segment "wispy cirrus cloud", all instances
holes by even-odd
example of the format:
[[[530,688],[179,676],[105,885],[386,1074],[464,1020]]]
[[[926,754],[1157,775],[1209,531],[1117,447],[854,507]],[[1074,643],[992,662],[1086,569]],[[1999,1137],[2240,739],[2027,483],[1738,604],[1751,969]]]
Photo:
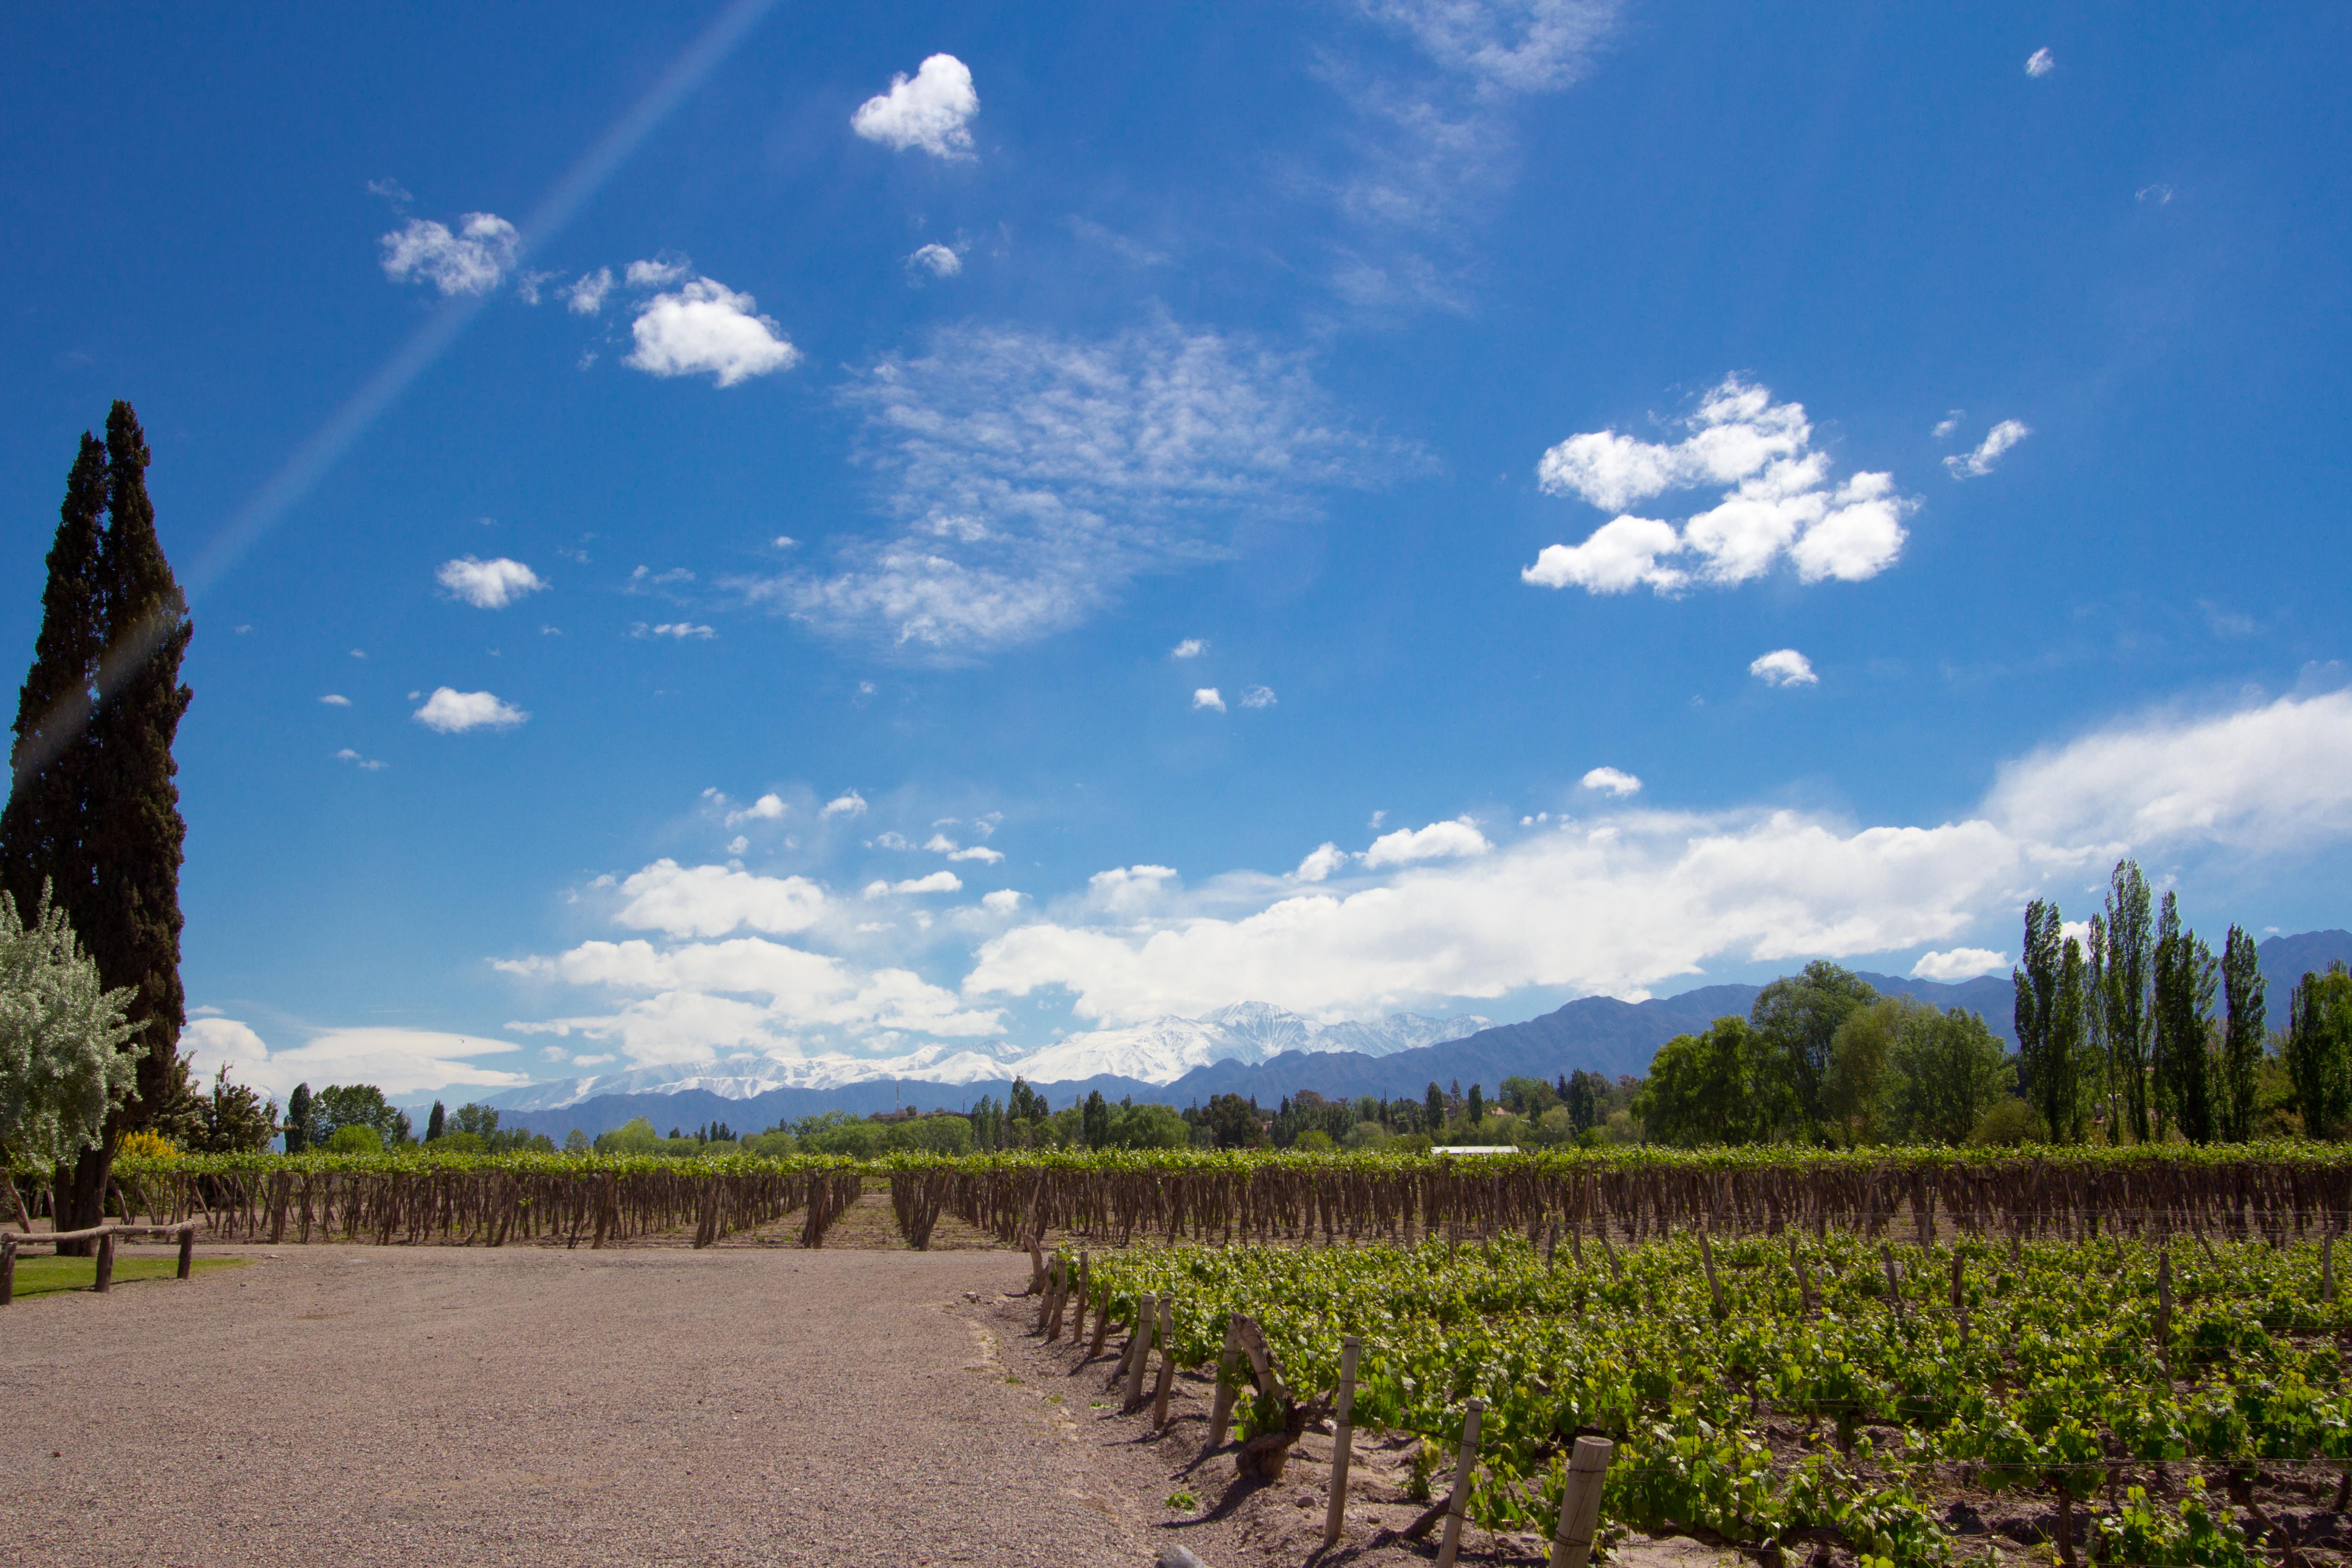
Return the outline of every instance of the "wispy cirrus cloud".
[[[1496,194],[1516,180],[1521,159],[1519,116],[1528,99],[1564,89],[1586,76],[1618,21],[1617,0],[1363,0],[1359,14],[1381,31],[1411,44],[1418,68],[1375,63],[1372,52],[1340,41],[1322,53],[1318,68],[1354,110],[1354,124],[1343,142],[1344,164],[1318,179],[1348,223],[1352,237],[1340,245],[1332,277],[1341,293],[1360,304],[1380,306],[1411,302],[1458,309],[1465,300],[1466,239],[1479,231]]]
[[[1304,361],[1243,335],[1185,330],[1164,319],[1105,339],[1084,340],[1012,328],[944,328],[919,355],[888,357],[851,380],[840,396],[864,420],[857,459],[877,477],[891,529],[844,547],[833,567],[735,583],[749,598],[832,635],[872,638],[928,657],[960,658],[1035,639],[1080,623],[1111,602],[1137,576],[1224,557],[1237,521],[1311,514],[1321,490],[1371,486],[1422,460],[1417,451],[1353,431],[1315,383]]]

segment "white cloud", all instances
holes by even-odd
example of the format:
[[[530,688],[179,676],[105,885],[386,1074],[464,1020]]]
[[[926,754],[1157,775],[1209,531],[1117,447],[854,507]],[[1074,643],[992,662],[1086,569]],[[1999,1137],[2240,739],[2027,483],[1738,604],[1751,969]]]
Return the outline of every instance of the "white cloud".
[[[2054,69],[2056,65],[2054,57],[2047,46],[2036,49],[2028,58],[2023,68],[2030,77],[2037,79],[2045,76]]]
[[[1191,704],[1193,710],[1213,710],[1221,713],[1227,710],[1226,705],[1218,689],[1213,687],[1195,689]]]
[[[907,258],[905,264],[909,274],[919,279],[919,275],[926,271],[936,279],[958,276],[963,268],[961,256],[955,248],[934,242],[923,245]]]
[[[183,1031],[182,1043],[196,1075],[206,1079],[226,1064],[232,1080],[251,1085],[283,1100],[296,1084],[307,1081],[319,1089],[332,1084],[370,1083],[394,1096],[446,1086],[497,1088],[523,1084],[528,1075],[483,1068],[464,1058],[515,1051],[520,1047],[506,1040],[401,1028],[366,1027],[326,1030],[297,1047],[272,1052],[247,1024],[223,1016],[193,1019]]]
[[[1948,410],[1947,416],[1940,420],[1932,427],[1931,436],[1937,440],[1947,439],[1958,430],[1965,416],[1965,411],[1960,409]]]
[[[1945,466],[1957,481],[1990,474],[2005,453],[2031,435],[2030,427],[2016,419],[2005,419],[1993,426],[1979,447],[1970,454],[1948,456],[1944,459]]]
[[[1588,771],[1580,781],[1583,788],[1605,793],[1614,797],[1622,798],[1639,793],[1643,786],[1641,778],[1612,766],[1600,766]]]
[[[436,570],[436,579],[447,594],[477,607],[488,609],[503,608],[528,595],[545,589],[549,584],[523,563],[502,557],[484,562],[469,555],[447,561]]]
[[[1171,651],[1171,657],[1177,659],[1189,659],[1202,656],[1207,649],[1208,644],[1202,638],[1186,638],[1180,642]]]
[[[1023,900],[1023,896],[1019,891],[1012,889],[997,889],[983,895],[981,901],[983,908],[993,913],[1008,914],[1017,910]]]
[[[351,748],[344,748],[334,753],[334,760],[350,763],[363,771],[380,771],[390,765],[383,761],[364,757],[362,753]]]
[[[1344,868],[1353,858],[1349,852],[1339,849],[1333,842],[1326,841],[1303,858],[1293,874],[1295,879],[1304,882],[1318,883],[1324,881],[1334,872]]]
[[[787,814],[788,807],[781,796],[773,793],[761,795],[750,806],[727,812],[724,820],[726,826],[733,827],[748,821],[780,819]]]
[[[642,940],[584,942],[555,957],[500,963],[497,967],[520,976],[636,995],[611,1013],[510,1024],[515,1032],[584,1037],[618,1045],[635,1066],[709,1061],[723,1048],[749,1048],[788,1059],[803,1055],[806,1030],[837,1031],[856,1040],[903,1031],[942,1037],[982,1036],[1003,1027],[999,1011],[971,1007],[952,994],[902,968],[862,969],[837,959],[757,937],[660,948]]]
[[[2200,841],[2274,853],[2352,834],[2352,690],[2290,698],[2218,715],[2162,713],[2116,725],[2003,765],[1987,804],[1990,811],[2022,836],[2044,842],[2116,845]]]
[[[529,720],[528,712],[486,691],[460,692],[446,686],[436,689],[412,717],[427,727],[442,733],[457,733],[481,728],[503,729],[519,725]]]
[[[1751,661],[1748,673],[1770,686],[1782,688],[1818,685],[1818,678],[1808,658],[1798,650],[1784,648],[1769,652]]]
[[[1367,869],[1486,854],[1493,846],[1467,817],[1433,823],[1419,829],[1400,829],[1378,837],[1361,858]]]
[[[1957,983],[2000,971],[2009,966],[2009,960],[2003,953],[1985,949],[1961,947],[1944,952],[1929,952],[1921,956],[1910,971],[1912,977],[1945,983]]]
[[[841,397],[865,419],[857,459],[882,478],[889,531],[846,545],[830,574],[816,565],[736,584],[751,598],[832,634],[872,637],[934,658],[955,658],[1043,637],[1094,616],[1138,576],[1226,558],[1236,523],[1311,514],[1310,493],[1324,487],[1376,485],[1401,464],[1400,449],[1360,437],[1336,420],[1300,361],[1237,336],[1186,331],[1165,321],[1092,343],[1010,329],[955,327],[936,331],[920,358],[889,357],[855,378]]]
[[[822,887],[802,877],[769,878],[719,866],[682,867],[665,857],[631,876],[619,886],[625,901],[614,917],[618,924],[636,930],[658,930],[672,937],[720,937],[741,927],[773,934],[792,934],[814,927],[824,910],[825,900]]]
[[[1626,515],[1606,523],[1579,546],[1554,544],[1542,548],[1535,563],[1522,570],[1522,581],[1546,587],[1580,586],[1595,594],[1622,593],[1643,584],[1664,594],[1678,590],[1688,581],[1687,573],[1658,563],[1661,557],[1680,552],[1681,537],[1672,523]]]
[[[717,636],[712,626],[686,622],[655,624],[635,623],[632,635],[640,638],[660,637],[680,641],[709,639]]]
[[[1897,495],[1890,474],[1860,471],[1841,483],[1831,482],[1829,455],[1812,446],[1812,428],[1801,404],[1773,402],[1769,389],[1734,376],[1711,390],[1683,426],[1689,434],[1678,443],[1656,444],[1609,430],[1576,435],[1549,449],[1538,463],[1538,482],[1547,492],[1573,495],[1619,515],[1576,546],[1549,545],[1520,575],[1535,585],[1621,594],[1639,585],[1672,595],[1696,581],[1724,587],[1753,580],[1786,558],[1803,582],[1865,580],[1894,563],[1906,539],[1900,518],[1916,503]],[[1725,491],[1717,504],[1681,524],[1621,513],[1622,508],[1672,491],[1719,485]],[[1689,569],[1666,562],[1688,557]]]
[[[2154,202],[2158,205],[2170,205],[2177,193],[2171,184],[2164,183],[2155,183],[2139,188],[2135,192],[2135,201],[2141,203]]]
[[[1275,706],[1277,700],[1276,693],[1269,688],[1262,685],[1255,685],[1244,688],[1239,700],[1242,707],[1245,709],[1263,709]]]
[[[974,846],[954,850],[948,855],[948,858],[956,861],[977,861],[991,865],[1001,864],[1005,858],[1003,853],[985,846]]]
[[[1617,18],[1616,0],[1367,0],[1361,14],[1410,41],[1430,69],[1413,70],[1336,49],[1320,54],[1316,69],[1356,110],[1335,142],[1346,162],[1322,182],[1353,233],[1339,247],[1331,280],[1345,299],[1372,309],[1433,305],[1459,310],[1468,304],[1465,277],[1476,266],[1475,246],[1521,166],[1520,108],[1530,96],[1563,89],[1585,75]]]
[[[895,74],[888,91],[867,100],[853,114],[851,125],[856,135],[902,152],[916,147],[946,160],[970,159],[973,142],[968,126],[981,108],[970,69],[957,58],[941,52],[923,59],[914,78]]]
[[[850,790],[830,801],[822,809],[820,815],[824,818],[852,817],[863,815],[867,809],[867,803],[856,790]]]
[[[687,258],[667,254],[657,258],[635,260],[627,265],[625,275],[626,285],[632,289],[660,289],[689,277],[692,272],[691,263]]]
[[[894,883],[878,879],[867,885],[864,891],[865,898],[873,899],[891,894],[909,895],[961,891],[963,886],[961,880],[952,871],[940,870],[919,878],[903,879]]]
[[[733,386],[751,377],[790,368],[802,358],[773,320],[756,314],[756,300],[748,293],[737,293],[712,279],[700,277],[676,291],[657,294],[641,307],[632,329],[635,349],[623,363],[660,377],[710,374],[719,387]]]
[[[349,698],[341,694],[330,693],[319,698],[320,702],[324,705],[347,708],[352,705]]]
[[[573,314],[597,315],[614,285],[614,276],[610,268],[600,267],[595,271],[583,275],[563,292],[567,307]]]
[[[383,270],[394,282],[425,281],[435,285],[444,296],[487,293],[499,286],[517,256],[520,238],[514,226],[492,214],[464,214],[456,233],[436,220],[411,219],[402,229],[382,236]]]

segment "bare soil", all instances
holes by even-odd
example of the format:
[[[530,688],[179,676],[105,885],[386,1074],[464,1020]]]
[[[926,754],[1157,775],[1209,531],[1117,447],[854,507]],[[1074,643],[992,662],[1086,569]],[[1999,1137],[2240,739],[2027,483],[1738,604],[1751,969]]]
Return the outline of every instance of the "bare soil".
[[[653,1247],[593,1251],[327,1247],[212,1249],[253,1258],[252,1267],[17,1301],[0,1314],[0,1558],[18,1564],[735,1563],[1149,1564],[1160,1548],[1159,1510],[1057,1407],[1007,1377],[999,1327],[979,1303],[1024,1280],[1026,1260],[1000,1251]]]

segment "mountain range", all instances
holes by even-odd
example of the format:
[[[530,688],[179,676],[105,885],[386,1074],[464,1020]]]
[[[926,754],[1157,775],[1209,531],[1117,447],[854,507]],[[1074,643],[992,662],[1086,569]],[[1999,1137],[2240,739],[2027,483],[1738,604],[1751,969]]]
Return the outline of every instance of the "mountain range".
[[[844,1058],[790,1063],[751,1058],[681,1069],[652,1069],[514,1089],[488,1100],[520,1122],[561,1140],[574,1126],[593,1136],[642,1114],[665,1130],[724,1120],[740,1133],[834,1108],[862,1115],[900,1106],[965,1110],[983,1094],[1003,1100],[1017,1071],[1057,1110],[1093,1093],[1185,1106],[1231,1092],[1270,1105],[1304,1089],[1332,1098],[1420,1096],[1430,1083],[1496,1086],[1511,1075],[1553,1079],[1577,1069],[1641,1075],[1659,1045],[1728,1014],[1747,1014],[1760,986],[1722,984],[1636,1003],[1591,995],[1525,1022],[1496,1026],[1473,1016],[1441,1019],[1399,1014],[1373,1024],[1322,1026],[1263,1003],[1240,1003],[1194,1019],[1175,1018],[1068,1037],[1039,1050],[931,1051],[870,1062]],[[2272,938],[2260,945],[2271,1026],[2284,1026],[2289,990],[2303,973],[2352,959],[2352,932],[2336,930]],[[1866,973],[1861,977],[1883,993],[1979,1012],[1993,1033],[2013,1047],[2013,986],[2005,974],[1948,984]]]

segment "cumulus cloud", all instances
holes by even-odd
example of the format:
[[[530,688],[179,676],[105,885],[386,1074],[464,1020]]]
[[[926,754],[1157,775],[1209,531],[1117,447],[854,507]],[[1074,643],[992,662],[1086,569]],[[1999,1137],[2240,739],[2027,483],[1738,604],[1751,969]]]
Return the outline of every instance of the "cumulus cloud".
[[[743,927],[772,934],[793,934],[814,926],[825,909],[825,898],[822,887],[801,877],[768,878],[720,866],[682,867],[665,857],[620,883],[621,904],[614,917],[617,923],[635,930],[657,930],[674,937],[719,937]]]
[[[1798,650],[1784,648],[1768,652],[1752,660],[1748,668],[1749,674],[1770,686],[1782,688],[1818,685],[1818,678],[1808,658]]]
[[[1003,853],[987,846],[976,845],[950,851],[947,858],[957,861],[975,861],[992,865],[1001,864],[1005,858]]]
[[[1353,858],[1348,852],[1339,849],[1334,843],[1327,841],[1305,856],[1293,874],[1296,880],[1306,882],[1322,882],[1336,871],[1344,868]]]
[[[773,320],[756,313],[756,300],[708,278],[698,278],[675,291],[656,294],[641,307],[631,329],[635,348],[624,363],[663,378],[709,373],[718,386],[730,387],[752,377],[791,368],[802,357]]]
[[[895,74],[888,90],[866,100],[852,114],[852,130],[861,137],[901,152],[917,148],[946,160],[970,159],[973,154],[970,123],[981,110],[971,70],[955,57],[940,52],[923,60],[914,77]]]
[[[736,810],[729,810],[724,818],[725,825],[730,828],[745,822],[780,819],[787,814],[787,805],[781,796],[773,793],[761,795],[751,805]]]
[[[1202,638],[1186,638],[1180,642],[1171,651],[1171,657],[1177,659],[1188,659],[1200,657],[1206,651],[1208,645]]]
[[[1276,705],[1277,700],[1276,693],[1270,688],[1261,685],[1254,685],[1244,688],[1239,701],[1244,709],[1265,709]]]
[[[632,635],[639,638],[666,637],[675,640],[707,640],[716,637],[715,627],[688,622],[656,624],[635,623]]]
[[[866,800],[855,790],[850,790],[830,801],[821,809],[820,816],[826,819],[854,817],[865,814],[868,808]]]
[[[786,1060],[803,1055],[814,1039],[887,1041],[898,1031],[952,1037],[990,1034],[1003,1027],[1000,1011],[970,1006],[954,994],[901,968],[864,969],[837,958],[757,937],[660,946],[642,940],[586,942],[554,957],[500,962],[497,967],[521,977],[602,990],[619,1000],[610,1012],[511,1024],[514,1032],[573,1036],[617,1045],[635,1066],[711,1061],[720,1049],[752,1049]]]
[[[1486,854],[1397,866],[1343,897],[1295,880],[1235,877],[1188,896],[1174,887],[1118,907],[1094,897],[984,942],[963,984],[969,997],[1024,996],[1045,985],[1068,989],[1080,1016],[1119,1024],[1255,997],[1319,1017],[1352,1016],[1450,997],[1491,997],[1535,985],[1626,995],[1718,962],[1767,964],[1927,949],[1917,972],[1951,975],[1998,952],[1958,942],[1991,922],[2010,930],[2023,901],[2053,885],[2099,878],[2119,854],[2294,853],[2352,841],[2352,693],[2288,698],[2221,713],[2166,713],[2107,726],[2009,764],[1975,814],[1931,826],[1860,826],[1825,815],[1767,809],[1697,814],[1619,810],[1603,820],[1524,837]]]
[[[2000,769],[1987,807],[2021,834],[2044,842],[2124,845],[2196,840],[2247,850],[2278,852],[2352,835],[2352,692],[2287,698],[2221,714],[2160,713],[2120,724],[2017,760]]]
[[[513,225],[489,213],[464,214],[456,232],[438,221],[416,219],[381,237],[383,270],[394,282],[426,281],[446,296],[483,294],[497,289],[512,266],[520,248],[520,236]]]
[[[1532,584],[1607,594],[1643,587],[1672,595],[1695,583],[1724,587],[1753,580],[1787,560],[1802,582],[1865,580],[1895,563],[1906,536],[1900,519],[1915,503],[1896,493],[1890,473],[1861,472],[1833,482],[1829,455],[1813,445],[1813,431],[1801,404],[1774,401],[1770,390],[1734,375],[1713,388],[1682,426],[1689,433],[1679,442],[1654,443],[1610,430],[1576,435],[1547,450],[1537,466],[1540,487],[1620,514],[1576,546],[1549,545],[1520,575]],[[1622,509],[1670,492],[1697,488],[1721,489],[1717,503],[1680,523],[1633,515]]]
[[[446,686],[436,689],[413,716],[415,721],[441,733],[457,733],[483,728],[502,729],[516,727],[528,720],[528,712],[486,691],[460,692]]]
[[[1207,687],[1195,689],[1192,695],[1192,706],[1195,710],[1210,710],[1223,713],[1228,710],[1218,688]]]
[[[1009,914],[1017,910],[1023,900],[1023,896],[1019,891],[1012,889],[997,889],[983,895],[981,900],[982,907],[992,913]]]
[[[2056,63],[2053,53],[2046,47],[2037,48],[2028,58],[2023,68],[2028,77],[2039,79],[2054,70]]]
[[[598,314],[615,283],[610,268],[600,267],[594,271],[584,275],[563,291],[567,307],[572,313],[591,316]]]
[[[525,563],[504,557],[485,561],[467,555],[446,562],[436,570],[436,580],[447,594],[478,608],[500,609],[532,593],[545,589],[549,585]]]
[[[2009,968],[2009,960],[2003,953],[1987,949],[1960,947],[1943,952],[1929,952],[1920,957],[1910,971],[1912,977],[1945,983],[1957,983]]]
[[[1641,778],[1612,766],[1600,766],[1588,771],[1580,780],[1581,787],[1621,798],[1639,793],[1643,786]]]
[[[352,703],[349,698],[341,694],[331,693],[323,696],[319,700],[321,704],[344,708],[352,707]]]
[[[945,279],[958,276],[962,269],[962,258],[957,249],[934,242],[923,245],[907,258],[905,265],[910,276],[919,281],[925,272],[934,279]]]
[[[1137,576],[1224,558],[1236,522],[1311,515],[1316,490],[1379,484],[1406,458],[1400,449],[1353,434],[1334,417],[1301,361],[1244,337],[1186,331],[1165,321],[1094,342],[1009,329],[955,327],[935,332],[921,357],[889,357],[856,376],[840,395],[864,421],[856,457],[877,479],[891,527],[880,536],[850,542],[830,571],[815,565],[735,584],[751,599],[834,635],[872,638],[930,658],[959,658],[1035,639],[1080,623],[1108,605]]]
[[[661,289],[689,277],[692,272],[691,263],[686,257],[666,254],[660,258],[634,261],[628,264],[625,272],[625,283],[632,289]]]
[[[1992,471],[2003,455],[2032,434],[2030,427],[2016,419],[2004,419],[1993,426],[1978,447],[1969,454],[1947,456],[1943,460],[1947,469],[1956,480],[1985,476]]]
[[[325,1030],[292,1047],[272,1052],[248,1025],[222,1016],[193,1018],[183,1031],[182,1048],[189,1054],[194,1075],[206,1079],[226,1065],[232,1079],[261,1089],[282,1100],[297,1083],[368,1082],[394,1096],[443,1087],[503,1088],[528,1082],[526,1074],[480,1067],[467,1058],[518,1051],[520,1047],[507,1040],[402,1028],[363,1027]]]
[[[1436,822],[1419,829],[1402,829],[1379,837],[1363,855],[1363,863],[1368,869],[1433,860],[1484,855],[1493,847],[1468,817],[1455,820]]]
[[[919,878],[903,879],[896,882],[878,879],[867,885],[864,891],[865,898],[875,899],[893,894],[908,895],[961,891],[963,885],[960,878],[950,871],[941,870]]]

